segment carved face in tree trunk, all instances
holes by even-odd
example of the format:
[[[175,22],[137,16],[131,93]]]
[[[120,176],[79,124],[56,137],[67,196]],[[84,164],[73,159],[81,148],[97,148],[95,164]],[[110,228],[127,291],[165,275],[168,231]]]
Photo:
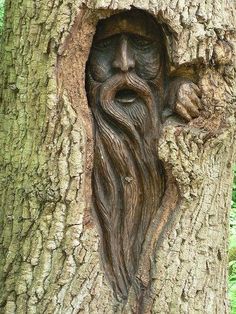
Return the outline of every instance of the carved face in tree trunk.
[[[87,66],[86,88],[89,102],[94,118],[95,147],[93,175],[93,202],[94,212],[101,239],[101,250],[102,262],[107,276],[116,295],[126,299],[130,285],[137,280],[136,275],[139,265],[139,261],[147,232],[154,217],[158,212],[165,189],[165,182],[163,168],[158,158],[157,144],[161,122],[161,115],[163,104],[163,92],[166,73],[165,50],[161,29],[152,17],[137,10],[121,13],[99,22]]]

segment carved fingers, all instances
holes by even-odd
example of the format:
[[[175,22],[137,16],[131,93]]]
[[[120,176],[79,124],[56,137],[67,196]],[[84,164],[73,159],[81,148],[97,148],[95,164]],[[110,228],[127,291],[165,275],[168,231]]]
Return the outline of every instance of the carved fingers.
[[[172,81],[168,89],[167,102],[168,107],[170,108],[184,119],[190,121],[200,115],[200,110],[202,109],[201,96],[201,92],[197,85],[191,81],[177,78],[173,81]]]
[[[198,117],[200,113],[200,109],[202,108],[201,99],[200,100],[201,94],[200,90],[197,85],[189,81],[187,82],[182,83],[184,84],[180,84],[179,89],[177,90],[175,102],[173,110],[186,120],[190,121],[194,118]]]

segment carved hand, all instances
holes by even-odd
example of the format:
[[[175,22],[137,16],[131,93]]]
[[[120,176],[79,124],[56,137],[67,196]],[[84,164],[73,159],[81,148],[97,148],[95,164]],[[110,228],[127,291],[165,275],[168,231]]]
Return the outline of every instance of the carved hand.
[[[166,97],[166,104],[170,109],[178,114],[183,118],[188,121],[190,121],[194,118],[198,117],[200,113],[199,111],[202,107],[201,99],[201,92],[197,85],[190,80],[177,78],[170,83]]]

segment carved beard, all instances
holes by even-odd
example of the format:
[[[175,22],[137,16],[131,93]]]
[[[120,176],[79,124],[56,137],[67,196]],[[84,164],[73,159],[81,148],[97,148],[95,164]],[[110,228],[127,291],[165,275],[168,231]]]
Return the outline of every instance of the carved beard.
[[[134,74],[128,73],[126,74],[116,74],[103,83],[94,82],[90,75],[88,79],[90,104],[94,118],[95,146],[93,177],[92,183],[93,187],[93,207],[101,239],[101,252],[103,267],[116,295],[127,299],[128,290],[135,278],[143,245],[148,228],[160,205],[164,191],[165,185],[162,165],[158,159],[157,150],[157,143],[159,135],[160,121],[158,98],[147,83]],[[117,100],[117,92],[126,89],[132,90],[136,96],[135,101],[124,105]]]

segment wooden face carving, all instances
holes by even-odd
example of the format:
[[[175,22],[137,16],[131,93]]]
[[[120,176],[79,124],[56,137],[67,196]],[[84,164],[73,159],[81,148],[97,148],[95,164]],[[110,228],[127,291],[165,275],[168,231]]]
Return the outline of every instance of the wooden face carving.
[[[164,50],[161,30],[152,17],[138,11],[130,11],[121,13],[99,22],[87,64],[86,81],[86,87],[89,104],[94,118],[94,162],[92,183],[93,191],[93,212],[99,230],[102,262],[107,277],[117,297],[126,298],[130,287],[138,280],[136,276],[146,236],[153,219],[158,213],[165,189],[165,179],[163,167],[158,157],[157,144],[161,122],[161,113],[163,105],[163,95],[165,76],[165,50]]]
[[[135,22],[139,21],[135,19],[130,19],[125,16],[122,18],[114,18],[113,24],[109,21],[103,23],[96,35],[94,40],[93,47],[90,58],[91,74],[94,80],[98,82],[103,82],[115,74],[121,72],[125,73],[134,71],[139,77],[145,80],[151,80],[155,79],[160,71],[160,44],[157,35],[150,32],[148,32],[148,28],[155,27],[155,25],[146,24],[144,20],[141,20],[143,28],[136,28]]]

